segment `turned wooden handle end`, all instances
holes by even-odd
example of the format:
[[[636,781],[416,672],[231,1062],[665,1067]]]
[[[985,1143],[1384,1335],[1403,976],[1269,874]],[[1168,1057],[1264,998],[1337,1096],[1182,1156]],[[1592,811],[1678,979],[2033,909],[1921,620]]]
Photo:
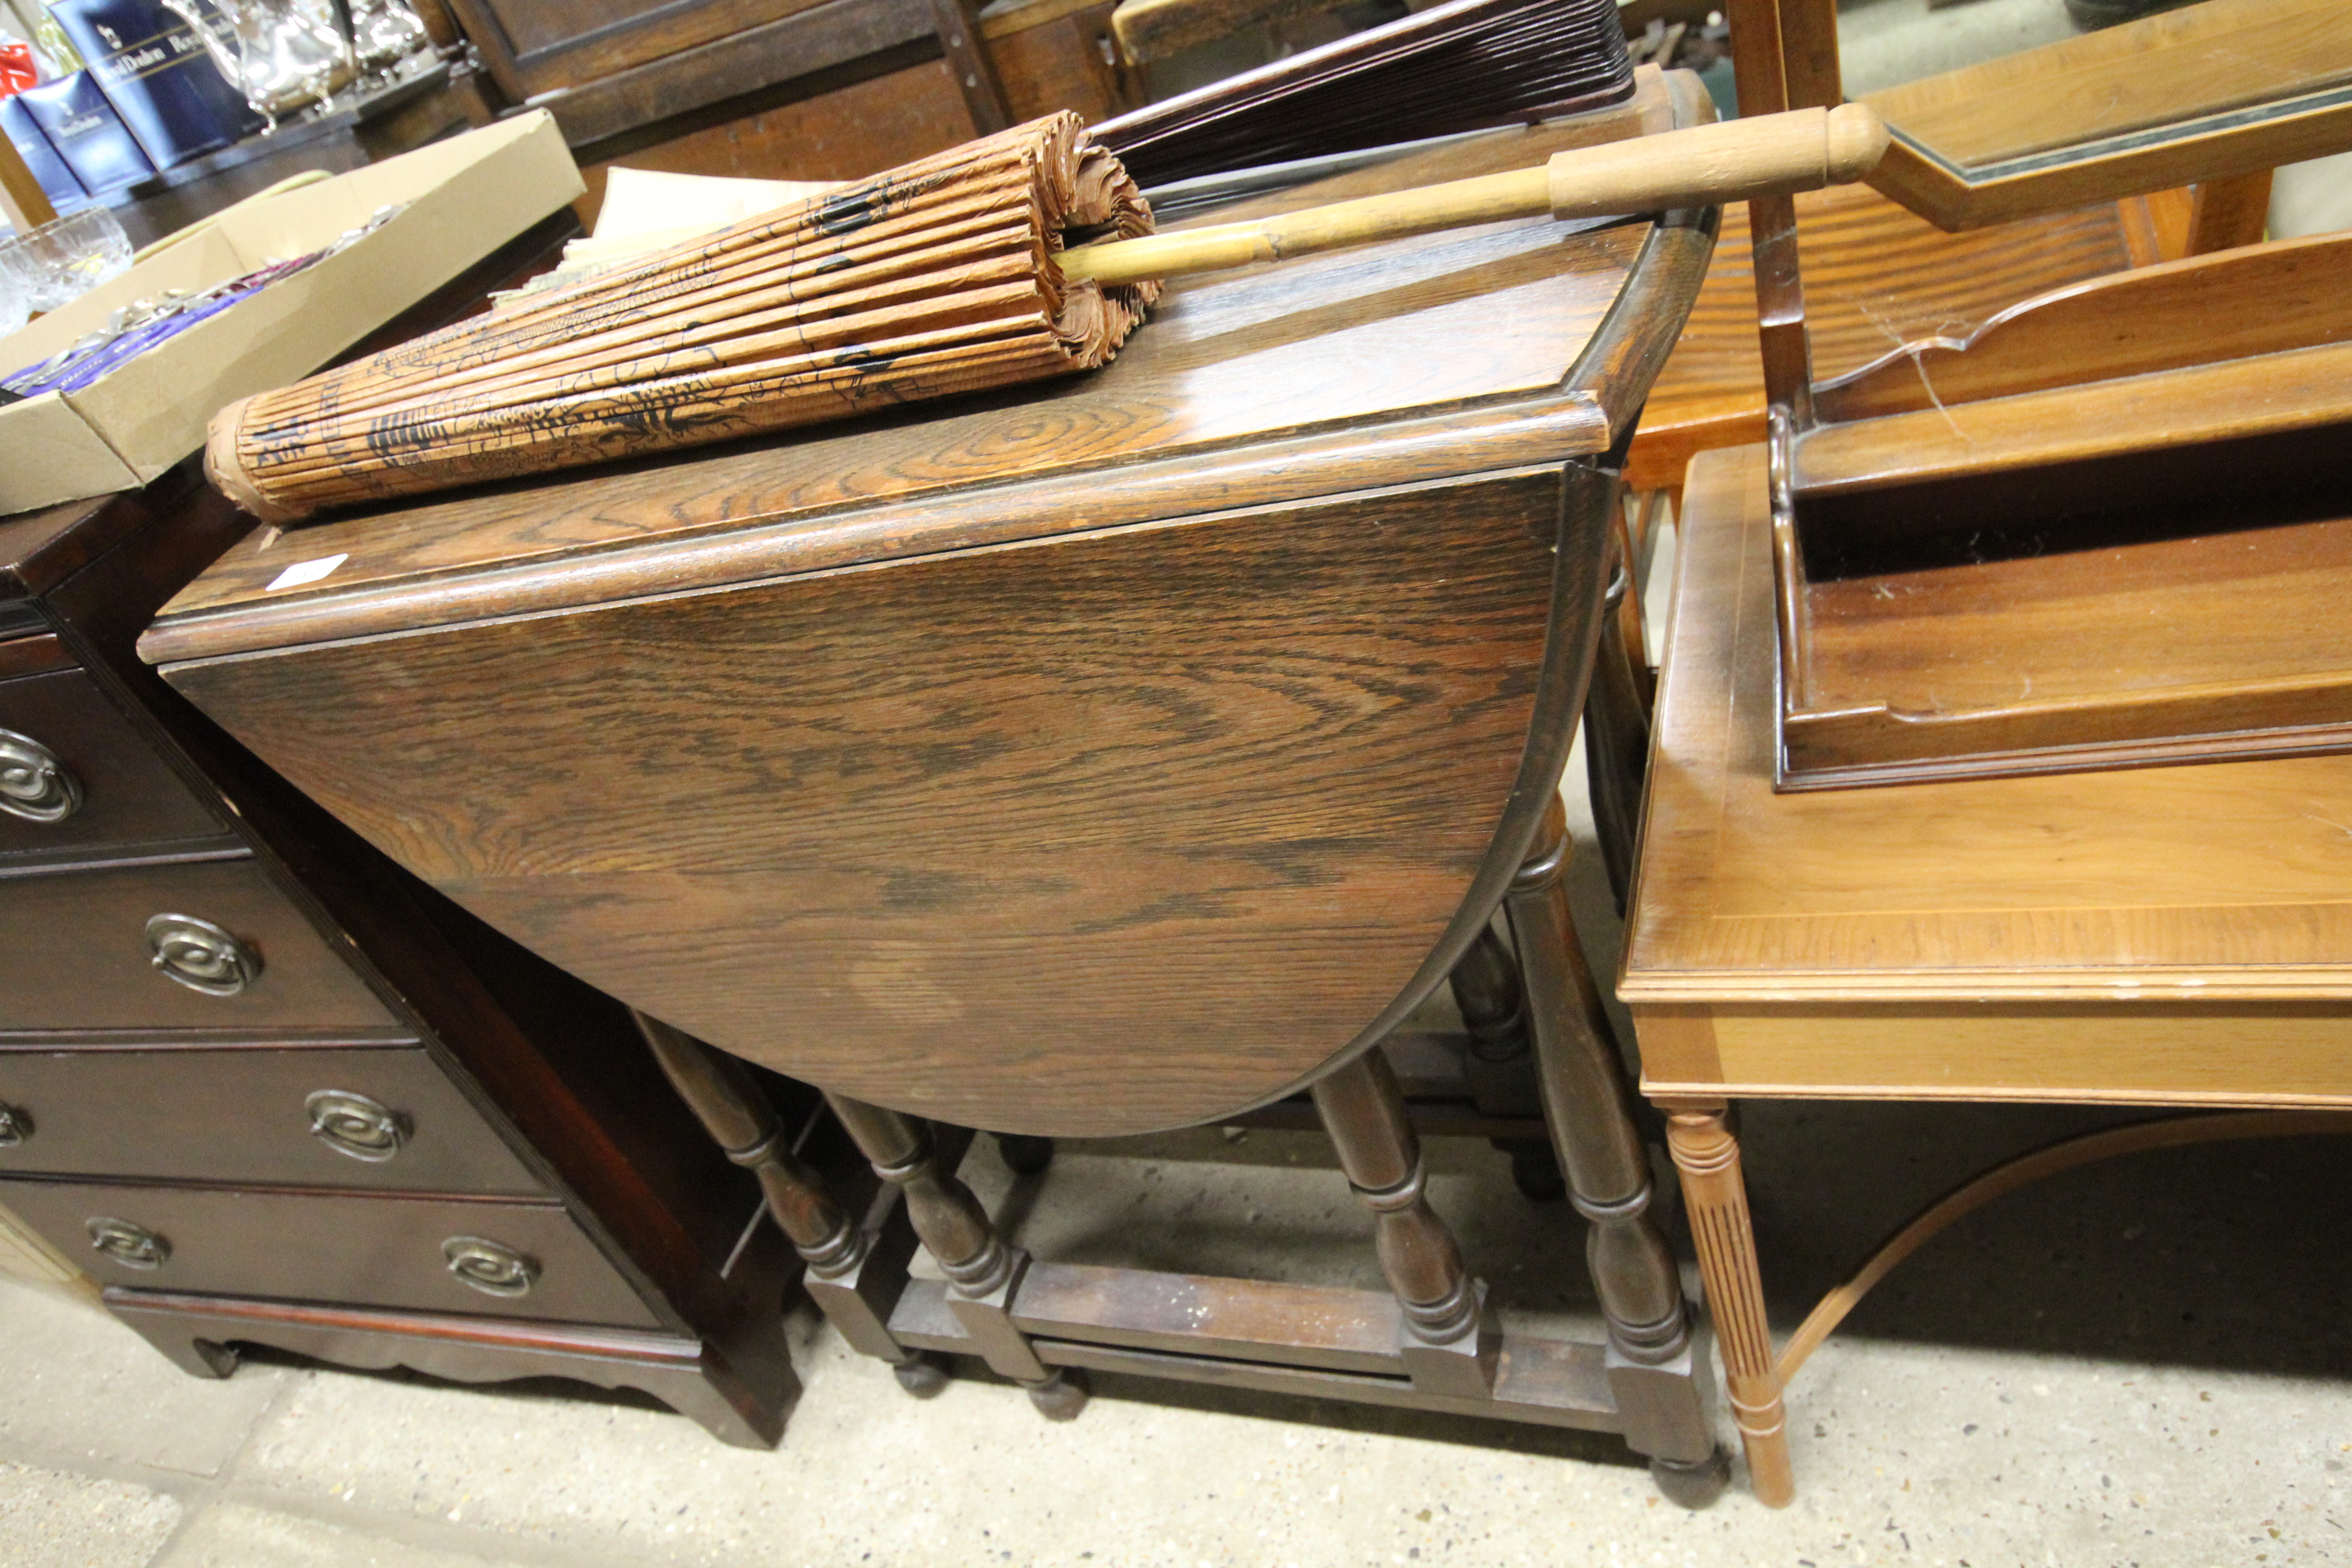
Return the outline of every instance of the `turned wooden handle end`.
[[[1874,168],[1889,142],[1882,119],[1868,105],[1848,104],[1832,110],[1815,108],[1719,122],[1554,154],[1549,165],[1551,211],[1562,219],[1714,205],[1853,183]]]
[[[1828,111],[1826,132],[1826,170],[1830,184],[1849,184],[1863,179],[1876,167],[1889,147],[1890,131],[1876,110],[1865,103],[1844,103]]]

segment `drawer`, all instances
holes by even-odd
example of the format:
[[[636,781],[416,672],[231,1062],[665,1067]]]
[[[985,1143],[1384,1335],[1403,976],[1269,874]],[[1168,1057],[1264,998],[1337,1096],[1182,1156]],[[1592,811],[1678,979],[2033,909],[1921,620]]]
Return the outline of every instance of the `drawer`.
[[[86,675],[73,670],[0,680],[0,860],[81,857],[141,845],[223,837],[230,831]]]
[[[101,1282],[171,1290],[637,1327],[667,1328],[561,1205],[366,1194],[334,1194],[17,1179],[0,1180],[0,1204]],[[451,1264],[469,1261],[482,1282],[467,1283]]]
[[[0,880],[0,1030],[161,1027],[173,1029],[295,1027],[323,1034],[397,1025],[382,1002],[249,859],[53,873]],[[174,945],[183,973],[212,988],[198,989],[157,967],[150,943],[149,928],[164,916],[203,921],[184,945]]]
[[[541,1194],[546,1191],[422,1047],[319,1047],[289,1049],[115,1048],[72,1051],[0,1048],[0,1173],[80,1174],[468,1194]]]

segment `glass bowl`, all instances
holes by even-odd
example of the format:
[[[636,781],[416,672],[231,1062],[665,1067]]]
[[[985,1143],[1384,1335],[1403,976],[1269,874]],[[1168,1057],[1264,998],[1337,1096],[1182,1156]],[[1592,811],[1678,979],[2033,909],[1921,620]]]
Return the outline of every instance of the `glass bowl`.
[[[0,242],[0,276],[10,277],[24,292],[27,307],[33,313],[52,310],[130,268],[133,249],[120,224],[107,208],[93,205]]]
[[[29,291],[12,269],[0,266],[0,340],[25,326],[29,312]]]

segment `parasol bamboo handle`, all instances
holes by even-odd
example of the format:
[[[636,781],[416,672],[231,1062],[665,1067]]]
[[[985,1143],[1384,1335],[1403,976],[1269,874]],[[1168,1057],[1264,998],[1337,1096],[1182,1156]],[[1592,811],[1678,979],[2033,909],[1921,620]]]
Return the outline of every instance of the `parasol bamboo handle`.
[[[1888,144],[1888,132],[1874,110],[1852,102],[1833,110],[1810,109],[1710,124],[1558,153],[1547,165],[1396,192],[1264,218],[1073,247],[1057,257],[1064,279],[1111,285],[1226,269],[1360,244],[1546,213],[1561,219],[1713,205],[1854,182],[1874,168]]]

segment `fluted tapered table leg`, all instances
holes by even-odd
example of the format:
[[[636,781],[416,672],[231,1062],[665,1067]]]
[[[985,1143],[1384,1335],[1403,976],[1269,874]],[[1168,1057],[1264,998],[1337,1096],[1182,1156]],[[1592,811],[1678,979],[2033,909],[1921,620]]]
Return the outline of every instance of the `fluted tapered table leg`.
[[[1717,1340],[1722,1348],[1729,1398],[1759,1500],[1777,1509],[1793,1500],[1794,1489],[1780,1382],[1775,1368],[1738,1142],[1722,1105],[1678,1104],[1670,1112],[1667,1142],[1679,1172]]]
[[[1609,1334],[1605,1364],[1631,1447],[1649,1456],[1660,1487],[1677,1501],[1698,1507],[1721,1489],[1725,1463],[1715,1447],[1709,1411],[1711,1376],[1703,1342],[1695,1337],[1673,1256],[1648,1210],[1653,1195],[1648,1162],[1635,1122],[1624,1069],[1569,914],[1562,876],[1570,849],[1564,811],[1554,800],[1531,854],[1513,881],[1507,903],[1519,950],[1549,1124],[1575,1207],[1591,1224],[1587,1257]]]

